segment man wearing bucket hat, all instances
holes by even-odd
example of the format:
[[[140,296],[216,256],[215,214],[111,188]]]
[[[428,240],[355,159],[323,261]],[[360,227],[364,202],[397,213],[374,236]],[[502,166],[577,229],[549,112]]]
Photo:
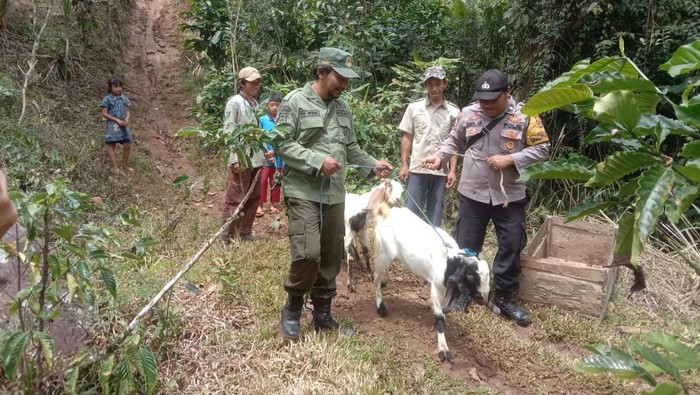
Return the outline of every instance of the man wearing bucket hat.
[[[467,254],[478,254],[482,249],[488,222],[493,221],[498,241],[498,250],[493,263],[495,290],[488,304],[492,310],[514,320],[518,325],[525,326],[531,324],[531,316],[513,300],[513,294],[518,290],[520,270],[520,253],[526,244],[525,221],[526,185],[518,180],[521,171],[529,165],[546,160],[549,152],[549,141],[539,116],[529,117],[519,111],[524,103],[517,103],[510,95],[511,88],[505,75],[500,70],[492,69],[482,74],[476,82],[473,99],[478,100],[462,110],[455,126],[436,154],[423,162],[427,168],[439,168],[446,158],[455,153],[464,153],[464,162],[458,190],[460,201],[459,217],[454,230],[455,239]]]
[[[341,328],[331,315],[331,301],[336,293],[336,277],[339,272],[343,253],[345,180],[345,163],[360,165],[359,173],[366,176],[372,173],[385,178],[391,174],[392,164],[375,159],[360,148],[355,137],[351,108],[339,97],[349,84],[349,79],[359,77],[353,68],[352,54],[336,48],[321,48],[318,55],[314,81],[289,93],[283,100],[278,113],[277,123],[272,133],[273,148],[284,161],[282,185],[287,209],[291,259],[289,273],[283,285],[289,297],[281,313],[281,333],[285,338],[294,340],[300,338],[300,318],[305,294],[310,292],[313,302],[313,326],[315,330],[325,329],[352,332],[351,328]]]
[[[407,182],[407,195],[405,205],[420,218],[424,218],[424,214],[432,225],[440,228],[442,218],[446,188],[452,187],[456,181],[456,156],[451,156],[449,170],[438,169],[432,170],[422,166],[423,159],[436,153],[440,145],[450,132],[452,124],[459,114],[459,108],[450,102],[445,100],[443,92],[447,86],[446,70],[440,66],[433,66],[426,69],[420,79],[427,92],[426,97],[414,101],[409,104],[398,127],[402,131],[401,150],[401,167],[398,176]]]
[[[258,124],[256,109],[258,103],[256,99],[261,87],[261,76],[257,69],[250,67],[245,67],[240,70],[237,76],[240,89],[239,93],[230,97],[226,103],[223,124],[223,133],[233,133],[236,126],[244,124]],[[240,162],[237,153],[231,153],[229,157],[225,199],[222,214],[222,222],[226,222],[230,216],[239,206],[265,162],[264,155],[262,149],[248,151],[251,168]],[[223,242],[227,244],[233,239],[238,239],[246,241],[256,241],[260,238],[252,234],[252,227],[260,198],[260,181],[258,180],[242,211],[243,216],[232,223],[223,237]]]

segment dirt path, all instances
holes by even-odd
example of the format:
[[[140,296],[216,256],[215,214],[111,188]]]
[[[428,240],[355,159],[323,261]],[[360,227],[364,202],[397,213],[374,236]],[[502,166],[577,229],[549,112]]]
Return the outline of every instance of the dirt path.
[[[133,11],[134,23],[130,25],[130,31],[128,63],[131,67],[125,75],[131,99],[134,104],[134,120],[137,149],[146,151],[153,160],[160,176],[168,183],[181,174],[187,174],[193,177],[197,175],[197,170],[189,163],[186,153],[174,137],[176,131],[190,123],[187,117],[187,108],[193,101],[184,94],[179,69],[181,57],[179,33],[176,26],[179,22],[177,5],[174,0],[137,0]]]
[[[180,47],[181,38],[177,29],[179,4],[172,0],[135,0],[134,21],[130,26],[130,38],[128,62],[131,67],[125,75],[129,95],[134,105],[134,126],[136,138],[136,148],[150,156],[164,182],[169,183],[183,173],[193,177],[198,175],[197,169],[189,162],[183,143],[174,139],[174,133],[182,127],[191,124],[187,117],[187,108],[193,100],[184,93],[180,73],[181,52]],[[401,274],[386,291],[386,299],[391,311],[390,316],[384,319],[378,317],[375,310],[371,284],[367,278],[359,279],[359,293],[348,293],[345,289],[338,291],[337,306],[340,317],[350,318],[363,332],[379,336],[391,333],[400,338],[408,352],[421,354],[427,359],[434,359],[436,354],[434,319],[428,307],[428,286],[413,276]],[[519,394],[523,392],[519,387],[512,387],[499,366],[499,361],[493,359],[473,345],[468,333],[458,333],[458,325],[448,325],[446,332],[456,362],[440,366],[453,377],[478,387],[485,384],[503,394]],[[286,219],[283,215],[268,215],[255,220],[254,232],[268,238],[275,238],[285,243]],[[210,213],[218,212],[218,203],[205,207],[196,206]],[[338,284],[345,284],[345,268],[338,279]],[[530,337],[529,332],[514,330],[518,336]],[[409,367],[410,371],[425,369],[417,365]],[[567,393],[582,393],[574,389]]]

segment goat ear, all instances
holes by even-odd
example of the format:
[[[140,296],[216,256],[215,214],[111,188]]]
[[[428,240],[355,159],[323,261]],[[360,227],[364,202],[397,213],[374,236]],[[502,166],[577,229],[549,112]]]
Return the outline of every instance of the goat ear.
[[[376,188],[371,192],[366,209],[371,210],[373,210],[377,208],[385,199],[384,200],[385,189],[383,188]]]
[[[446,314],[454,310],[461,295],[458,284],[460,278],[463,274],[464,270],[464,266],[460,266],[447,280],[445,284],[446,287],[445,298],[442,305],[443,314]]]

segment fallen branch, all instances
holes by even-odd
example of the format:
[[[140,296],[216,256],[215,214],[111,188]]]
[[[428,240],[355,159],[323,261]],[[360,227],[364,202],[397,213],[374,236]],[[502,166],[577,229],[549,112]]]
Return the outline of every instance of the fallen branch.
[[[135,327],[150,311],[187,271],[189,271],[201,257],[228,228],[231,224],[240,217],[240,213],[252,192],[256,188],[260,186],[256,184],[261,172],[259,170],[257,174],[254,178],[251,186],[235,211],[223,225],[216,231],[190,260],[161,290],[138,314],[129,324],[124,335],[124,339]]]

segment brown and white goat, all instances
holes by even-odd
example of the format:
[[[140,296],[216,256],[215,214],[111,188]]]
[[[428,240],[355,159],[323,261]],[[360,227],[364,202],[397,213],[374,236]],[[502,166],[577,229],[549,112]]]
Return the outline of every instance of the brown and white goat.
[[[388,283],[388,272],[393,260],[398,260],[409,270],[427,281],[431,288],[431,300],[436,322],[438,343],[438,356],[441,361],[450,360],[452,356],[447,346],[444,333],[445,323],[445,314],[453,310],[465,310],[473,300],[483,304],[487,299],[489,291],[489,268],[486,262],[476,257],[469,257],[459,248],[453,238],[440,228],[432,227],[413,213],[407,208],[390,208],[382,203],[375,211],[375,261],[374,282],[376,293],[377,313],[383,317],[387,315],[387,310],[382,297],[382,286]]]
[[[345,237],[344,242],[347,267],[347,287],[350,292],[355,292],[353,269],[355,262],[360,262],[360,249],[361,249],[367,273],[371,274],[369,251],[369,241],[368,230],[374,208],[383,202],[393,205],[398,204],[404,188],[395,180],[383,179],[381,183],[368,192],[361,195],[346,192],[345,205]]]

